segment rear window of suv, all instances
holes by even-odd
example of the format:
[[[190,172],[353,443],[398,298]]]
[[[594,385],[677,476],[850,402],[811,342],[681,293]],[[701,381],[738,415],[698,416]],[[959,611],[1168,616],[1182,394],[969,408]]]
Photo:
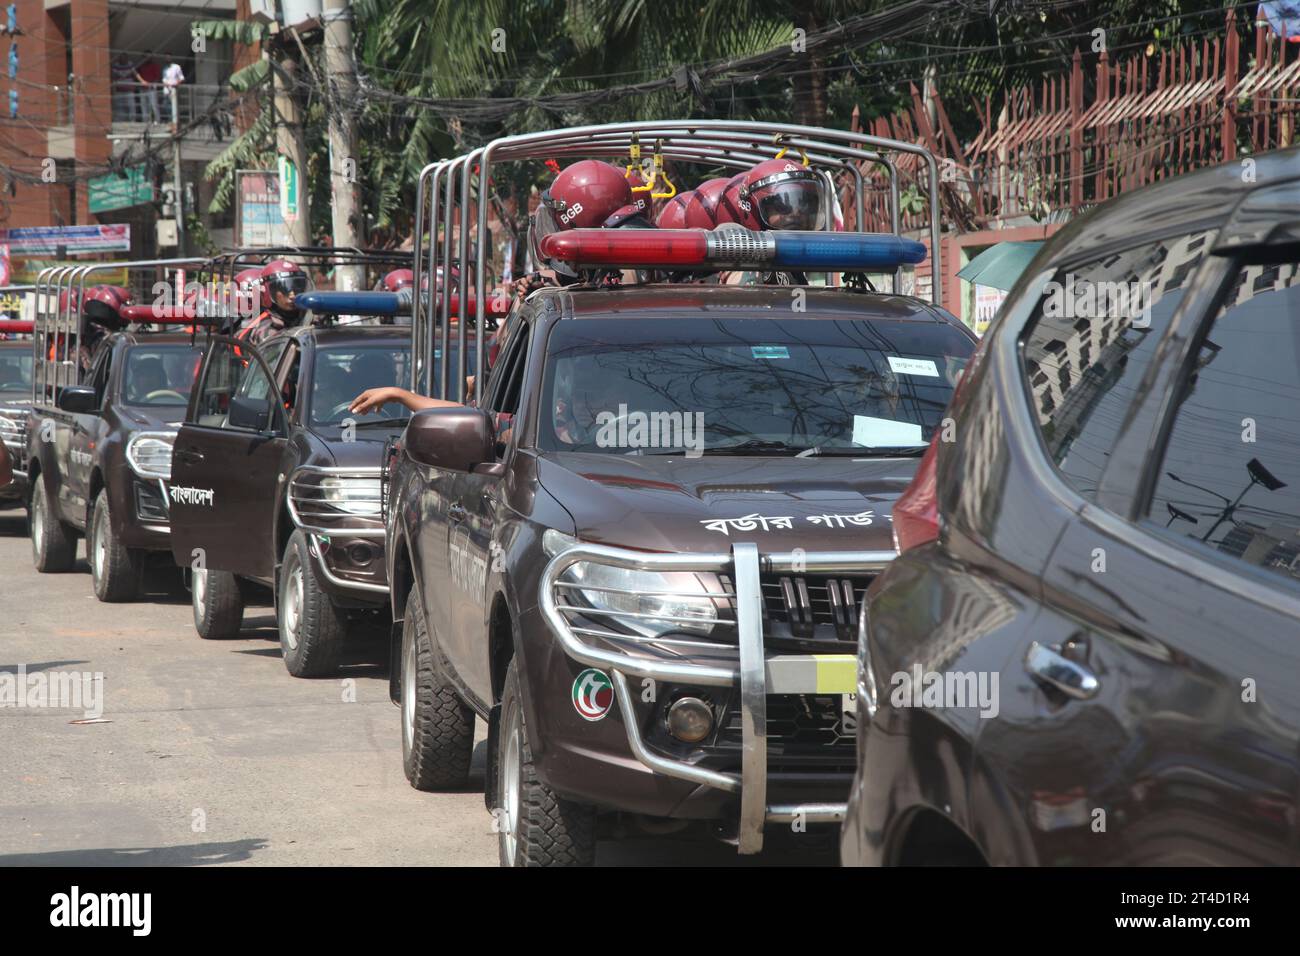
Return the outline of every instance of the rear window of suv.
[[[1147,243],[1059,273],[1048,284],[1022,340],[1022,354],[1032,406],[1048,453],[1067,482],[1083,496],[1092,500],[1120,427],[1134,400],[1137,386],[1150,363],[1156,347],[1210,245],[1207,231]]]

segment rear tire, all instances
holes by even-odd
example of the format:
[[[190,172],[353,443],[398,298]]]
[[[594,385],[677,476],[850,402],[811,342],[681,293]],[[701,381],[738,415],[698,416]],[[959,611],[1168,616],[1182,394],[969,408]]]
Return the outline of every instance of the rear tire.
[[[434,662],[434,651],[428,634],[421,601],[413,587],[407,599],[403,624],[400,693],[403,732],[402,737],[404,773],[413,787],[422,791],[458,789],[467,784],[474,744],[475,715],[473,711],[440,676]]]
[[[309,553],[306,534],[296,529],[287,544],[280,574],[277,620],[283,659],[288,672],[294,677],[305,678],[329,676],[337,671],[347,628],[346,614],[334,604],[329,595],[321,588],[315,566]]]
[[[202,639],[219,640],[236,637],[240,632],[244,610],[243,596],[238,580],[232,573],[225,571],[214,571],[205,568],[192,570],[191,600],[196,631]]]
[[[110,507],[107,489],[101,489],[94,504],[87,540],[87,555],[96,597],[103,602],[122,602],[135,600],[140,595],[143,573],[143,559],[141,553],[123,546],[113,535]]]
[[[498,762],[497,776],[501,807],[494,813],[499,837],[500,865],[510,867],[573,867],[594,865],[596,842],[596,808],[559,797],[537,777],[525,728],[516,660],[511,660],[505,682],[502,701],[501,738],[496,749]]]
[[[77,538],[73,529],[58,518],[47,493],[43,477],[38,475],[34,477],[30,520],[30,528],[34,567],[41,573],[61,572],[70,570],[75,563]]]

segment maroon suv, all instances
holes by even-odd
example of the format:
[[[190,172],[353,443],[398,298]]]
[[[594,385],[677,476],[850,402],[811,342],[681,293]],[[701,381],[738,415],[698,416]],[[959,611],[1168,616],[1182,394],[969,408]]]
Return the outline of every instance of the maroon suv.
[[[453,788],[467,781],[477,717],[488,722],[487,800],[507,866],[591,863],[600,820],[616,816],[659,833],[702,826],[756,853],[767,825],[784,824],[796,832],[841,820],[854,763],[852,704],[858,609],[867,585],[893,556],[890,511],[936,429],[975,340],[948,314],[914,298],[837,290],[693,285],[653,285],[624,289],[543,288],[520,306],[477,408],[438,408],[413,415],[393,466],[386,519],[392,607],[402,633],[394,654],[394,698],[402,707],[404,771],[418,789]]]

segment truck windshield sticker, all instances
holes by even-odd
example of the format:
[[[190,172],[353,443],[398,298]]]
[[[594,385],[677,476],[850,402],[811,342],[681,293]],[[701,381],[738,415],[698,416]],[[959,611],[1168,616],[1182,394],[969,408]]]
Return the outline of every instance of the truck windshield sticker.
[[[769,346],[751,346],[751,354],[754,359],[790,359],[788,347],[784,346]]]
[[[857,444],[869,447],[907,447],[924,445],[921,424],[905,422],[860,415],[855,415],[852,440]]]
[[[931,377],[940,377],[935,361],[921,359],[905,358],[894,356],[888,356],[888,360],[891,370],[896,374]]]
[[[573,704],[579,715],[585,720],[593,722],[603,719],[611,708],[613,700],[612,680],[603,671],[593,668],[588,668],[580,673],[574,680],[571,695]]]

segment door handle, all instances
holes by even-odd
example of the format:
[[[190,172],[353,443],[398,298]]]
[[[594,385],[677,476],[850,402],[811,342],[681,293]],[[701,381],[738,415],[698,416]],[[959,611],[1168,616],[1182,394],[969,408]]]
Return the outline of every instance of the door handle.
[[[450,522],[459,522],[464,520],[467,516],[467,511],[461,504],[451,504],[448,510],[448,514]]]
[[[195,449],[178,449],[174,451],[174,457],[181,462],[187,464],[194,464],[203,460],[204,456],[202,452]]]
[[[1033,642],[1026,653],[1025,668],[1034,679],[1053,688],[1075,699],[1084,700],[1094,697],[1101,688],[1096,675],[1088,668],[1060,654],[1056,649]]]

